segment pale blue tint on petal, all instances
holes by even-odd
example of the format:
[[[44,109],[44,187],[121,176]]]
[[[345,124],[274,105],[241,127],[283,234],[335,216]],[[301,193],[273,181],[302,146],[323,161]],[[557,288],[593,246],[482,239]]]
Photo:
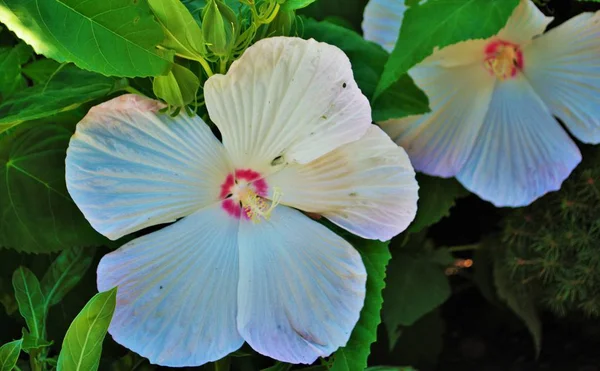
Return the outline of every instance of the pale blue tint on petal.
[[[364,16],[362,24],[363,33],[366,40],[372,41],[380,45],[389,52],[393,50],[399,35],[400,30],[404,14],[406,7],[403,0],[371,0],[366,6],[364,12]]]
[[[525,73],[535,90],[550,109],[552,113],[561,119],[572,133],[580,140],[586,143],[600,144],[600,12],[580,14],[542,36],[534,40],[532,44],[524,50]]]
[[[578,148],[552,116],[544,104],[523,77],[498,83],[493,95],[489,111],[471,156],[457,177],[466,188],[499,207],[504,206],[518,207],[527,205],[548,192],[558,190],[562,183],[581,160],[581,156]]]
[[[243,338],[259,353],[281,361],[292,363],[311,363],[321,356],[328,356],[339,347],[345,345],[358,319],[365,297],[366,271],[359,254],[349,243],[326,228],[296,210],[283,206],[277,206],[270,220],[255,224],[248,221],[241,222],[239,234],[240,254],[240,282],[238,292],[238,329]]]
[[[240,347],[244,343],[236,328],[238,269],[238,256],[237,235],[239,220],[231,217],[221,208],[220,203],[195,213],[163,229],[132,241],[119,249],[103,257],[98,268],[98,290],[103,291],[118,285],[117,305],[109,330],[115,341],[159,365],[175,367],[196,366],[219,359]]]
[[[93,108],[79,124],[67,150],[66,169],[67,190],[93,227],[105,236],[114,239],[149,226],[174,221],[218,200],[219,186],[231,170],[221,144],[202,120],[198,117],[189,118],[185,113],[173,118],[165,114],[157,114],[151,107],[149,99],[127,94]]]
[[[450,67],[439,66],[437,62],[425,62],[413,68],[409,73],[417,84],[428,95],[432,112],[424,115],[414,116],[398,119],[394,119],[379,123],[381,127],[392,139],[406,150],[415,169],[434,176],[453,177],[458,173],[469,157],[489,106],[495,80],[479,63]],[[464,44],[464,48],[470,47]]]

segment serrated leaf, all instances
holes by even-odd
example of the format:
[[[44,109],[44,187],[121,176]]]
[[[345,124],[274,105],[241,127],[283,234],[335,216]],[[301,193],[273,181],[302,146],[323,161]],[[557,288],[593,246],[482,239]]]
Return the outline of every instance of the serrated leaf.
[[[17,363],[18,359],[21,349],[22,339],[14,341],[5,344],[0,347],[0,371],[12,371],[14,367]]]
[[[44,324],[45,317],[44,306],[45,300],[40,287],[40,283],[34,273],[27,268],[21,266],[14,272],[12,281],[16,299],[18,304],[20,314],[25,320],[31,335],[36,338],[43,338]]]
[[[117,287],[110,290],[96,294],[85,306],[71,324],[65,336],[59,356],[58,361],[57,371],[96,371],[99,365],[102,348],[102,343],[107,331],[113,315],[116,304],[116,299]]]
[[[45,298],[45,306],[47,311],[52,306],[58,304],[67,293],[79,282],[90,266],[93,260],[95,248],[89,248],[77,247],[71,249],[65,250],[59,255],[49,267],[41,281],[41,288]]]
[[[450,0],[428,0],[430,1],[413,4],[405,13],[398,39],[394,49],[391,54],[377,87],[375,95],[376,100],[414,66],[433,53],[435,47],[442,48],[446,46],[470,39],[487,38],[496,34],[505,24],[520,0],[466,0],[462,1]]]
[[[0,138],[0,208],[2,215],[0,226],[0,246],[26,252],[44,253],[62,250],[75,246],[103,244],[106,239],[93,230],[69,196],[65,184],[64,161],[69,140],[73,132],[72,128],[67,129],[57,123],[21,129],[11,135]]]
[[[346,28],[326,21],[320,22],[310,19],[303,19],[303,38],[311,38],[337,46],[344,51],[351,61],[354,76],[361,90],[371,101],[381,74],[388,58],[388,53],[378,45],[363,39],[358,33]],[[379,121],[411,115],[421,114],[429,112],[427,96],[416,86],[411,78],[407,76],[395,83],[393,87],[387,90],[383,96],[372,104],[373,120]]]
[[[383,293],[384,301],[382,312],[382,318],[390,339],[390,348],[394,347],[399,336],[398,326],[410,326],[422,317],[444,303],[449,297],[451,293],[450,285],[444,272],[445,264],[451,259],[448,250],[435,250],[428,248],[422,238],[414,238],[409,242],[413,247],[412,251],[405,251],[409,249],[394,249],[388,268],[388,273],[386,281],[386,287]]]
[[[0,76],[0,95],[4,100],[18,90],[26,87],[26,82],[21,73],[21,66],[27,62],[31,58],[32,54],[31,48],[22,42],[11,48],[0,48]]]
[[[365,303],[358,322],[354,329],[346,346],[336,351],[329,361],[329,369],[333,371],[347,371],[362,370],[367,367],[367,359],[370,353],[371,344],[377,340],[377,328],[381,321],[380,313],[383,302],[382,291],[385,286],[386,268],[391,256],[386,242],[362,240],[355,238],[350,241],[360,253],[367,271],[367,278]]]
[[[406,232],[416,233],[436,223],[449,214],[450,209],[454,206],[456,199],[470,194],[459,182],[454,179],[447,179],[429,176],[419,173],[417,179],[419,186],[419,196],[417,214],[414,220],[408,228]]]
[[[64,0],[0,0],[0,21],[18,36],[34,48],[36,52],[61,62],[74,62],[78,67],[110,76],[132,77],[155,76],[167,73],[173,57],[155,48],[164,38],[160,25],[156,22],[145,0],[118,0],[96,1]]]
[[[541,351],[542,335],[542,324],[538,315],[534,300],[534,296],[514,285],[510,279],[510,274],[505,266],[502,259],[494,259],[494,270],[493,275],[498,297],[522,320],[532,336],[534,344],[536,356],[537,357]]]
[[[52,75],[60,68],[61,64],[51,59],[43,58],[29,63],[22,67],[22,73],[29,78],[36,84],[44,83],[49,80]]]
[[[150,6],[162,27],[166,37],[162,45],[174,51],[179,54],[193,59],[196,57],[205,53],[204,43],[202,37],[202,31],[190,12],[179,0],[147,0]]]
[[[52,78],[48,84],[34,86],[14,95],[9,99],[0,104],[0,134],[24,122],[50,116],[62,112],[74,109],[87,102],[104,96],[125,86],[126,81],[106,77],[93,73],[81,70],[72,66],[66,66]]]

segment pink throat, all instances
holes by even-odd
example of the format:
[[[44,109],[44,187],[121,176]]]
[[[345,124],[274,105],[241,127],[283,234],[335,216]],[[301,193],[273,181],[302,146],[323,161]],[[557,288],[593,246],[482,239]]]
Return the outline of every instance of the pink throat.
[[[503,40],[494,40],[486,45],[484,53],[485,53],[484,66],[487,71],[492,75],[502,80],[516,77],[519,71],[523,70],[524,64],[524,59],[522,51],[519,45]]]
[[[243,218],[249,220],[248,211],[244,209],[238,196],[239,190],[246,188],[255,194],[260,197],[266,197],[268,193],[268,185],[266,181],[259,172],[249,169],[237,169],[232,173],[228,174],[220,187],[220,192],[219,197],[222,201],[222,208],[231,216],[237,219]]]

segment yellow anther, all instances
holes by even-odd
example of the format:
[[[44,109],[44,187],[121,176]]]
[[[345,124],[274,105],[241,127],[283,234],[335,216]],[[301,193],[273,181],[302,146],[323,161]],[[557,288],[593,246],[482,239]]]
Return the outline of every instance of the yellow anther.
[[[485,67],[499,79],[503,80],[514,76],[516,69],[520,67],[519,53],[516,46],[510,45],[500,45],[496,51],[494,56],[489,57],[485,62]]]
[[[273,196],[269,206],[267,201],[262,197],[258,195],[251,189],[246,189],[242,194],[240,198],[244,212],[245,212],[249,219],[256,223],[260,222],[260,218],[268,220],[273,210],[280,202],[282,193],[279,188],[275,187],[273,190]]]

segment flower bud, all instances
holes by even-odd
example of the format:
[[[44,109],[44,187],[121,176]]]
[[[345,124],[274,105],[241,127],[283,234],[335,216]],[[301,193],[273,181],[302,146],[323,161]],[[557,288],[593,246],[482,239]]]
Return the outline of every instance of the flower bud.
[[[205,43],[211,52],[218,57],[228,57],[236,42],[236,36],[239,31],[239,25],[235,12],[220,0],[209,0],[203,12],[202,31]]]

